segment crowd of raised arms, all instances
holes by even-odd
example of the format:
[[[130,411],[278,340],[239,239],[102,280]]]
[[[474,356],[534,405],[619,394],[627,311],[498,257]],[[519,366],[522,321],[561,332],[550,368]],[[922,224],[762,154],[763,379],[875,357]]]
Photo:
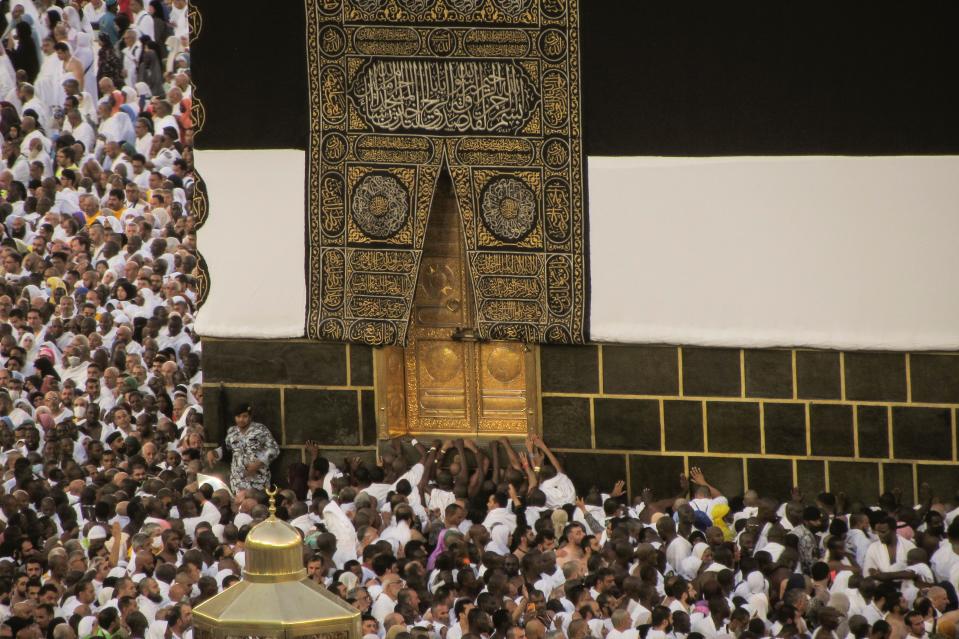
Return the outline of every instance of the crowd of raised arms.
[[[143,632],[126,621],[147,609],[148,630],[178,604],[172,635],[186,633],[184,606],[197,604],[240,579],[244,562],[243,542],[251,527],[268,516],[267,487],[279,483],[277,515],[302,532],[306,574],[360,611],[365,639],[604,639],[691,639],[813,636],[824,639],[954,636],[959,575],[959,512],[922,488],[920,505],[905,505],[895,493],[884,494],[877,504],[847,503],[843,494],[822,493],[807,499],[796,489],[784,504],[755,493],[727,497],[696,468],[677,478],[675,494],[657,495],[642,489],[630,500],[621,481],[611,486],[592,486],[589,477],[568,478],[561,462],[538,435],[512,442],[392,440],[375,462],[350,457],[335,465],[313,441],[305,445],[311,463],[288,464],[283,477],[274,478],[268,469],[280,452],[268,426],[254,420],[252,406],[238,405],[222,446],[182,467],[160,471],[161,482],[139,484],[125,477],[125,495],[109,500],[96,533],[113,537],[108,525],[118,518],[136,545],[118,570],[111,558],[93,583],[101,608],[116,601],[119,617],[110,612],[109,632]],[[196,482],[195,473],[229,460],[229,488]],[[138,495],[150,516],[141,523],[131,520],[129,494]],[[114,502],[126,504],[126,518],[112,514]],[[149,596],[157,587],[163,596],[156,604]]]

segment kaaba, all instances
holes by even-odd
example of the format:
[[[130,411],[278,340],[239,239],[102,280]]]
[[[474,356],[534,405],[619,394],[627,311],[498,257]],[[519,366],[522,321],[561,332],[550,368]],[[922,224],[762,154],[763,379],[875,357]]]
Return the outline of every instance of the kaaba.
[[[205,211],[199,236],[205,299],[196,323],[203,341],[205,423],[212,439],[223,438],[232,404],[249,401],[283,447],[278,466],[306,460],[305,443],[315,439],[328,455],[373,458],[381,441],[396,436],[514,438],[540,432],[582,490],[624,478],[632,495],[646,488],[667,495],[679,474],[699,466],[731,495],[753,488],[783,499],[794,485],[809,493],[833,489],[865,502],[897,487],[914,500],[923,482],[948,495],[959,480],[956,437],[959,405],[958,183],[959,93],[952,79],[958,51],[945,8],[758,3],[664,4],[617,0],[285,0],[251,12],[209,0],[197,2],[191,56],[202,127],[196,132],[197,210]]]

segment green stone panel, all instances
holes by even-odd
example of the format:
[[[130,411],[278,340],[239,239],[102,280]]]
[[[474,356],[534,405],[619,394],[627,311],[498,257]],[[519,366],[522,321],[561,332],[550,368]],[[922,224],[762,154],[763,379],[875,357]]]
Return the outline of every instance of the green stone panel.
[[[913,470],[911,464],[891,463],[883,463],[883,483],[882,492],[891,492],[898,488],[901,491],[902,499],[906,505],[912,505],[913,501]]]
[[[604,391],[609,394],[678,395],[678,355],[676,347],[638,346],[617,346],[603,346],[603,369]]]
[[[818,404],[812,403],[810,407],[810,435],[811,451],[813,455],[824,456],[845,456],[850,457],[854,456],[853,425],[853,415],[851,406],[834,404]]]
[[[698,457],[689,456],[689,468],[698,467],[702,470],[708,482],[720,490],[728,497],[744,494],[743,459],[739,458],[717,457]]]
[[[736,397],[741,396],[740,353],[737,349],[685,347],[682,349],[683,359],[683,393],[688,396],[713,396]]]
[[[344,344],[315,342],[296,342],[281,340],[204,340],[204,382],[220,382],[282,384],[346,385],[346,349]]]
[[[591,448],[589,412],[589,399],[585,398],[563,397],[542,397],[543,415],[543,434],[544,440],[548,446],[556,448]]]
[[[784,501],[789,499],[792,486],[792,464],[790,460],[751,458],[747,458],[747,465],[749,488],[758,491],[760,495],[771,497],[779,501]]]
[[[601,449],[616,448],[649,451],[658,451],[661,447],[659,400],[615,399],[594,399],[594,418],[596,446]]]
[[[669,451],[689,451],[704,452],[703,406],[701,401],[687,400],[664,400],[664,420],[666,441],[665,448]]]
[[[790,351],[778,350],[744,350],[746,396],[764,398],[792,398],[793,394],[792,367],[792,355]]]
[[[959,465],[939,465],[917,464],[917,479],[919,484],[928,483],[933,494],[946,503],[954,503],[959,485]]]
[[[242,403],[250,403],[253,408],[253,417],[255,421],[262,423],[268,427],[278,443],[282,443],[281,428],[280,390],[273,388],[204,386],[204,424],[207,432],[208,442],[221,444],[229,427],[234,424],[233,413],[236,407]]]
[[[912,401],[917,402],[940,403],[959,403],[959,355],[911,354],[910,359]]]
[[[354,386],[373,386],[373,361],[372,348],[361,344],[350,344],[350,384]]]
[[[598,347],[594,346],[544,346],[540,350],[541,383],[542,391],[546,393],[554,392],[571,393],[597,393],[599,388]]]
[[[946,408],[904,407],[893,407],[893,432],[894,442],[893,451],[895,459],[911,459],[948,460],[952,457],[951,410]]]
[[[887,458],[889,454],[888,441],[888,410],[886,406],[864,405],[856,405],[860,457]]]
[[[287,444],[301,444],[308,440],[315,440],[322,445],[359,445],[359,413],[358,396],[357,391],[347,390],[286,389],[285,394],[285,408]]]
[[[679,494],[679,477],[684,471],[683,457],[647,455],[631,455],[629,459],[632,494],[639,495],[645,487],[652,490],[655,499],[667,499]]]
[[[806,455],[806,424],[805,405],[796,403],[785,403],[765,402],[763,406],[764,414],[764,423],[766,452],[771,454]]]
[[[899,353],[847,352],[845,358],[846,395],[849,400],[883,401],[906,401],[906,393],[905,354]]]
[[[591,487],[595,487],[608,494],[618,480],[626,481],[626,454],[605,454],[586,451],[583,452],[569,452],[556,454],[566,473],[572,480],[577,490],[577,495],[585,495]]]
[[[811,501],[819,493],[825,490],[825,462],[816,460],[799,460],[797,463],[797,484],[807,501]]]
[[[838,352],[832,351],[812,351],[796,350],[797,386],[798,397],[805,399],[841,399],[841,379],[840,356]]]
[[[373,391],[363,390],[361,394],[362,418],[362,441],[363,445],[375,445],[377,438],[375,396]]]
[[[835,493],[844,492],[849,502],[859,501],[868,504],[875,503],[879,495],[879,465],[874,462],[828,461],[830,482],[830,492]]]
[[[760,433],[759,402],[716,402],[707,402],[707,433],[708,451],[713,452],[738,453],[760,453]]]

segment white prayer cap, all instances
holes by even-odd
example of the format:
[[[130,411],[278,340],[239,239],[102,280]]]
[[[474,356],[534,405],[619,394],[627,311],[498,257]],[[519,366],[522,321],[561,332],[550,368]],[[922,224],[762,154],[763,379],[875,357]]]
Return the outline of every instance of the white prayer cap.
[[[86,616],[81,619],[78,625],[78,630],[77,634],[79,639],[85,639],[91,635],[93,631],[94,624],[97,619],[93,616]]]
[[[103,587],[97,595],[97,599],[98,605],[102,607],[108,601],[113,598],[114,588],[107,586],[108,587]]]
[[[358,580],[357,576],[353,573],[349,571],[344,571],[339,577],[338,581],[346,586],[348,591],[353,589],[356,585]]]
[[[87,539],[91,541],[93,540],[106,539],[107,533],[103,526],[97,525],[92,527],[91,527],[87,534]]]
[[[112,577],[121,578],[129,575],[124,567],[117,566],[109,570],[108,577]]]

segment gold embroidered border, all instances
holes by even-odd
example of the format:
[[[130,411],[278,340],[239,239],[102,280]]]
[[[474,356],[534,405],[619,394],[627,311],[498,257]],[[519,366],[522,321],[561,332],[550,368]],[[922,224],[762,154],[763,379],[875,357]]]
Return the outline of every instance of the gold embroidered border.
[[[190,202],[190,213],[194,218],[194,232],[206,223],[209,213],[209,199],[206,184],[194,167],[194,189]],[[197,249],[197,261],[196,266],[192,274],[195,279],[196,293],[196,306],[198,310],[205,302],[209,293],[211,282],[209,267],[201,253]],[[192,142],[195,146],[196,135],[202,130],[206,117],[205,109],[196,94],[196,89],[194,85],[192,93],[191,119],[193,123]],[[194,2],[190,3],[187,14],[190,44],[194,43],[202,30],[203,22],[202,15]]]
[[[479,334],[481,338],[571,344],[587,341],[588,278],[580,84],[578,0],[306,0],[310,122],[307,229],[308,338],[377,344],[405,344],[420,257],[437,177],[445,167],[451,174],[463,224]],[[389,288],[378,292],[377,281]]]

